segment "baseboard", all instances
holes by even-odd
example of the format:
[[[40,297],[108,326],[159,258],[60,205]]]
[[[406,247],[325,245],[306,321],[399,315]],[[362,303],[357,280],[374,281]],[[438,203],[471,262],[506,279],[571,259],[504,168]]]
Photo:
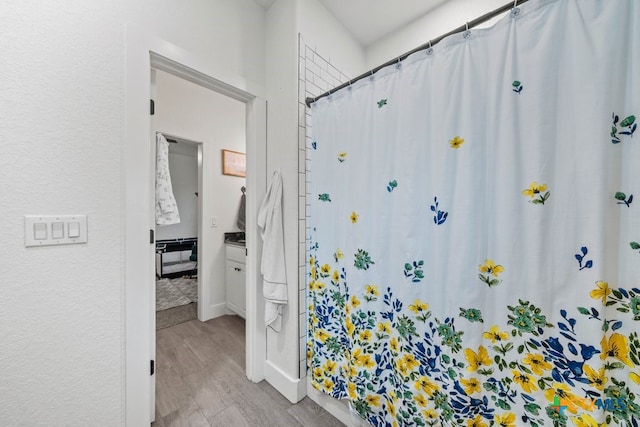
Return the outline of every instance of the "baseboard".
[[[264,372],[265,380],[275,388],[279,392],[292,403],[297,403],[306,396],[306,379],[294,379],[289,376],[280,369],[267,360],[264,366]]]
[[[336,399],[316,390],[310,383],[310,377],[307,377],[307,394],[309,398],[344,424],[350,427],[368,427],[371,425],[360,418],[358,415],[351,412],[346,401],[342,400]]]
[[[208,306],[203,306],[202,316],[200,316],[201,313],[199,309],[198,317],[200,321],[205,321],[219,317],[227,314],[226,303],[218,303],[220,304],[215,304]]]

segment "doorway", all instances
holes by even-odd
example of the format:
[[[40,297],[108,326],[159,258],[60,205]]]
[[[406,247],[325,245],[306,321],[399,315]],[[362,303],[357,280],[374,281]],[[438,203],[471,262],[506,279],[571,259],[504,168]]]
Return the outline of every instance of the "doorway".
[[[152,69],[161,70],[240,101],[245,104],[247,151],[246,247],[247,251],[246,279],[247,301],[246,338],[246,375],[253,383],[264,379],[264,370],[266,333],[263,326],[264,308],[259,302],[260,276],[257,260],[261,257],[261,244],[256,220],[259,204],[266,191],[266,101],[247,91],[247,83],[239,76],[230,78],[236,85],[211,77],[219,73],[218,66],[197,55],[190,54],[154,36],[131,31],[127,34],[126,89],[126,142],[123,153],[123,166],[125,178],[123,187],[125,210],[124,223],[125,233],[125,311],[124,315],[125,343],[125,400],[127,425],[149,425],[152,403],[150,380],[153,376],[153,355],[155,326],[152,317],[155,312],[151,299],[155,267],[154,247],[149,240],[149,230],[153,230],[153,220],[148,213],[153,195],[149,184],[151,173],[150,145],[156,141],[151,131],[149,108]],[[150,377],[149,365],[151,361],[152,368]]]
[[[244,176],[225,174],[222,159],[222,150],[231,150],[235,153],[246,153],[246,116],[244,103],[161,70],[153,69],[152,74],[152,92],[154,96],[154,113],[152,119],[152,133],[163,135],[168,143],[168,159],[172,190],[179,212],[180,222],[169,225],[156,225],[156,318],[156,330],[166,328],[197,318],[202,322],[237,312],[239,304],[234,295],[245,295],[246,280],[238,281],[236,275],[230,275],[226,267],[233,249],[233,263],[241,262],[243,271],[245,263],[245,248],[235,241],[231,248],[226,243],[228,235],[245,234],[244,218],[240,226],[239,216],[245,217],[244,203],[240,212],[242,196],[247,184]],[[157,380],[163,384],[167,373],[159,365],[156,371]],[[203,341],[220,335],[212,331],[211,336],[202,336]],[[240,260],[235,254],[239,249],[242,256]],[[242,367],[245,363],[244,359],[237,361]],[[197,276],[193,274],[197,261]],[[155,211],[155,203],[150,209]]]

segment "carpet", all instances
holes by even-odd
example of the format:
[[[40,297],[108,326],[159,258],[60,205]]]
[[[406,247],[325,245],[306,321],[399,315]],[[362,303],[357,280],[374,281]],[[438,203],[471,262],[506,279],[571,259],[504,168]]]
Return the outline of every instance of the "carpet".
[[[197,302],[197,279],[181,278],[171,279],[165,278],[163,279],[156,280],[156,311],[166,310],[171,308],[189,304],[193,302]]]

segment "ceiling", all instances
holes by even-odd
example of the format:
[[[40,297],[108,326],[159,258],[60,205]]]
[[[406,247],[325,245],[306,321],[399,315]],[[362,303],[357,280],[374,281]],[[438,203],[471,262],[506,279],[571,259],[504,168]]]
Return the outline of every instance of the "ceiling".
[[[443,4],[447,0],[321,0],[317,0],[329,10],[338,21],[342,23],[353,36],[365,47],[406,25]],[[276,0],[253,0],[267,10]]]

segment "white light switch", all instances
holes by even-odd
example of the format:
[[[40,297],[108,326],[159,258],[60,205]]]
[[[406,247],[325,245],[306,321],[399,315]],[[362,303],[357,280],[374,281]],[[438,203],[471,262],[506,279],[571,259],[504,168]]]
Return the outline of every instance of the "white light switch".
[[[80,223],[75,221],[72,221],[68,223],[68,234],[70,238],[76,238],[80,236]]]
[[[25,215],[25,246],[40,246],[59,245],[87,243],[87,215]]]
[[[59,221],[55,222],[52,222],[51,227],[52,239],[60,239],[64,237],[64,223]]]
[[[35,222],[33,225],[33,238],[36,240],[46,240],[47,238],[47,223],[43,222]]]

